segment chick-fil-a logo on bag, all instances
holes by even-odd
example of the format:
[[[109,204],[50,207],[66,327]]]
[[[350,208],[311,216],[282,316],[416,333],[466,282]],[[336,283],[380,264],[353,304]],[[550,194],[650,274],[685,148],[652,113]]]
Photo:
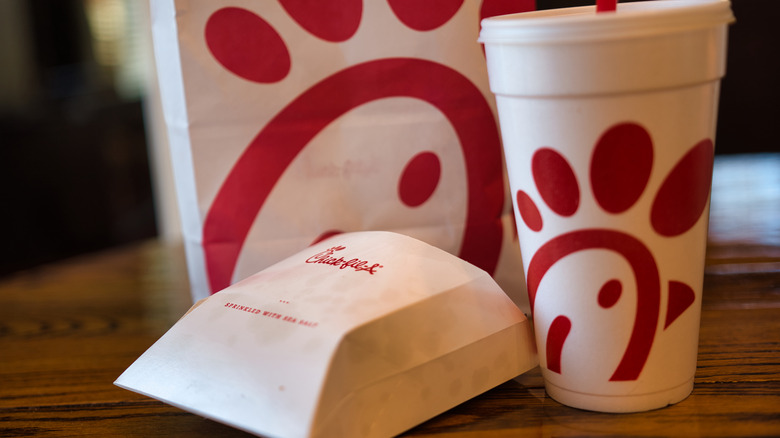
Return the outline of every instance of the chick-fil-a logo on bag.
[[[366,272],[372,275],[376,273],[376,271],[384,266],[378,263],[370,263],[367,261],[356,258],[345,258],[342,256],[334,256],[335,253],[346,249],[346,246],[334,246],[318,253],[308,258],[305,262],[311,264],[323,264],[333,266],[343,270],[344,269],[349,268],[357,272]]]
[[[436,61],[410,57],[395,57],[371,60],[347,66],[305,89],[267,123],[247,146],[220,187],[204,219],[203,240],[206,268],[212,293],[229,285],[243,246],[251,227],[274,187],[296,156],[322,131],[346,113],[362,105],[386,98],[407,97],[428,103],[444,115],[456,133],[466,167],[467,211],[458,255],[490,273],[496,271],[504,232],[500,220],[505,202],[500,141],[492,109],[479,88],[460,72]],[[294,65],[290,50],[295,50],[271,24],[254,12],[240,7],[224,7],[211,14],[204,28],[204,41],[213,57],[220,65],[240,78],[260,84],[274,84],[284,80]],[[291,18],[313,38],[334,43],[346,42],[354,38],[363,19],[363,0],[279,0],[280,4]],[[397,184],[398,197],[404,206],[417,208],[429,199],[439,184],[441,161],[433,151],[422,151],[408,162]],[[465,0],[441,0],[434,2],[420,2],[412,0],[386,0],[393,14],[414,36],[441,28],[461,9]],[[535,0],[482,0],[478,19],[501,14],[535,9]],[[333,234],[343,230],[322,230],[322,234]]]
[[[662,294],[667,292],[663,330],[668,329],[697,299],[694,289],[684,282],[672,280],[662,286],[657,262],[652,252],[641,238],[622,230],[586,228],[568,232],[549,239],[532,254],[527,270],[527,281],[530,304],[533,311],[540,283],[553,266],[562,259],[586,250],[601,249],[616,253],[628,262],[636,281],[637,299],[633,326],[625,352],[610,378],[611,381],[630,381],[638,379],[646,363],[655,338],[661,312]],[[615,215],[624,213],[637,204],[648,185],[653,165],[654,148],[650,134],[643,126],[632,122],[623,122],[608,128],[597,141],[590,161],[590,188],[602,212]],[[694,228],[703,215],[709,197],[713,165],[714,146],[710,139],[702,139],[688,150],[665,177],[653,199],[647,219],[654,232],[666,238],[675,238]],[[532,155],[531,170],[536,192],[550,212],[560,218],[571,217],[577,212],[582,196],[575,173],[563,155],[551,147],[542,147]],[[577,329],[567,315],[557,315],[546,330],[546,368],[563,375],[561,360],[570,331]],[[543,212],[532,197],[533,189],[516,191],[515,201],[523,225],[533,234],[544,230]],[[601,286],[596,296],[599,307],[609,309],[616,305],[622,296],[622,283],[617,279],[611,279]]]

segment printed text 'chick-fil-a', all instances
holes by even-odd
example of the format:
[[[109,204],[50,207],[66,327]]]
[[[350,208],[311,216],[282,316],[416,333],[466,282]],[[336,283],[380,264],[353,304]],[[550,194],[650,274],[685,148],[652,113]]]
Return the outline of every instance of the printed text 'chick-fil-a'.
[[[333,255],[336,251],[340,251],[347,248],[343,246],[335,246],[309,257],[305,263],[324,264],[334,266],[340,269],[351,268],[357,271],[364,271],[374,275],[378,269],[384,266],[378,263],[371,264],[367,261],[362,260],[355,258],[347,260],[343,257],[334,257]]]

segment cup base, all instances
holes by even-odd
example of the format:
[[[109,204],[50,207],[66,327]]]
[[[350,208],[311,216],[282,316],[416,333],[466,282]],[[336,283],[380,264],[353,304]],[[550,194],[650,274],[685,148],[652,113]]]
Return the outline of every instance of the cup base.
[[[665,407],[680,402],[689,396],[693,388],[693,377],[690,380],[680,385],[664,391],[638,395],[607,395],[589,394],[573,391],[556,386],[548,382],[545,382],[546,391],[549,396],[560,403],[575,408],[592,411],[611,413],[625,413],[646,411]]]

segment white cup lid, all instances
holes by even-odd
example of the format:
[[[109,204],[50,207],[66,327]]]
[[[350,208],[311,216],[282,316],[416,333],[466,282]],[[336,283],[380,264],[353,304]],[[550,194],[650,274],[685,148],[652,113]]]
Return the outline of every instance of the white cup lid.
[[[588,6],[527,12],[487,18],[482,20],[479,41],[486,44],[545,44],[617,39],[672,33],[721,25],[734,21],[729,0],[656,0],[631,3],[618,4],[617,11],[596,13],[595,6]]]

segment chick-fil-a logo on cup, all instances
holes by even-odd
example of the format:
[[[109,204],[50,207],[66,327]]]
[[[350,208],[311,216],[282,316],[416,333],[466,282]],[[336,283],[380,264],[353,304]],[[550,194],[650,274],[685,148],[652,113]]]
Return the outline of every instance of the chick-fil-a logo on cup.
[[[335,246],[309,257],[306,261],[306,263],[331,265],[340,269],[352,268],[357,272],[364,271],[372,275],[376,273],[377,270],[384,266],[376,262],[372,264],[367,261],[358,259],[358,258],[347,259],[343,257],[335,257],[334,254],[347,248],[343,246]]]

